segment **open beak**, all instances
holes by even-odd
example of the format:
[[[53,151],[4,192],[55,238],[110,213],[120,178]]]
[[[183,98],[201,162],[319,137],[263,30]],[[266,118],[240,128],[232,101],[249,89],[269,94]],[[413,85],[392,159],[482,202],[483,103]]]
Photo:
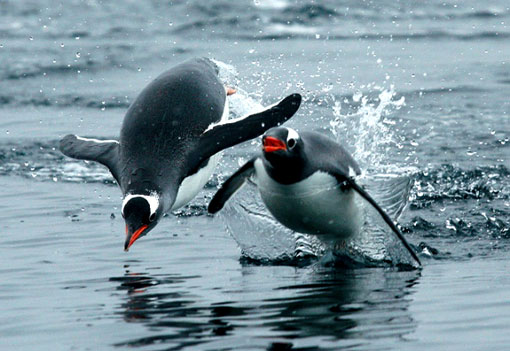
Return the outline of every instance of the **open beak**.
[[[263,148],[264,152],[268,153],[273,152],[280,150],[287,150],[286,144],[282,141],[276,138],[269,136],[267,136],[263,138]]]
[[[142,226],[132,233],[129,230],[127,226],[126,227],[126,238],[124,250],[127,252],[132,244],[135,242],[148,227],[148,225],[142,225]]]

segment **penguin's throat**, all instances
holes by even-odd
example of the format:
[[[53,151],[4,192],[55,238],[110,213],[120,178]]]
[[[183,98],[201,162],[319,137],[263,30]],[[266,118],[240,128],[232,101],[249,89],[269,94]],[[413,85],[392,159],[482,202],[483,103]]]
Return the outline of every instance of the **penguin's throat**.
[[[281,184],[292,184],[299,181],[303,179],[303,165],[295,160],[292,159],[282,158],[264,157],[263,161],[263,165],[265,169],[269,176],[277,182]]]

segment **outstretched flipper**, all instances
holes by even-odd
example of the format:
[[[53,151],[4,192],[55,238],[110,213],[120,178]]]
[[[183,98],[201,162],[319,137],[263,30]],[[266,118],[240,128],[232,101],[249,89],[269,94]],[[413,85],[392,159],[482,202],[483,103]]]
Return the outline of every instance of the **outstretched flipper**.
[[[110,171],[115,179],[119,182],[119,169],[118,165],[119,155],[119,142],[115,140],[102,140],[85,138],[69,134],[60,140],[60,151],[65,155],[72,158],[99,162],[107,167]]]
[[[347,178],[343,175],[337,174],[335,176],[339,182],[346,182],[348,186],[353,188],[356,192],[371,204],[381,216],[386,223],[392,230],[396,235],[403,245],[409,252],[412,257],[421,265],[421,263],[417,255],[404,237],[395,225],[391,219],[386,213],[366,191],[362,188],[351,178]]]
[[[225,181],[221,187],[214,196],[210,203],[208,207],[208,212],[213,214],[217,212],[222,209],[224,205],[234,193],[242,187],[246,181],[254,172],[254,163],[257,158],[253,158],[245,164],[230,177]]]
[[[199,149],[203,155],[207,158],[222,150],[263,134],[266,130],[279,125],[291,118],[295,114],[299,107],[301,102],[301,94],[292,94],[279,102],[269,107],[265,110],[254,114],[211,125],[201,136]]]

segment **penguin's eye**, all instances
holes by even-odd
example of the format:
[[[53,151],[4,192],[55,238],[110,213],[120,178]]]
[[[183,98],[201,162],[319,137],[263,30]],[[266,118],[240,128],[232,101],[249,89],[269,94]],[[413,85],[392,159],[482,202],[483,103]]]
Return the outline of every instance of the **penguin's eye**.
[[[294,147],[296,144],[296,140],[292,138],[291,138],[287,141],[287,145],[290,149],[294,148]]]
[[[154,221],[156,217],[156,213],[152,213],[149,218],[149,221],[152,222]]]

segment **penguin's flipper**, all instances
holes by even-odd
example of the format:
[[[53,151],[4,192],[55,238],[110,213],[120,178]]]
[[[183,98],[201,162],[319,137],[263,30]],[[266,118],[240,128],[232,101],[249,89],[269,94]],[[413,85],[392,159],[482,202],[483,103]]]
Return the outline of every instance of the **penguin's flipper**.
[[[201,136],[199,145],[200,151],[204,156],[209,157],[222,150],[263,134],[266,130],[279,125],[291,118],[297,111],[301,102],[301,94],[292,94],[275,104],[262,111],[246,116],[211,125]]]
[[[347,183],[348,186],[352,188],[362,197],[370,203],[381,216],[386,223],[396,235],[403,245],[409,252],[412,257],[421,265],[421,261],[419,259],[417,255],[405,238],[396,226],[391,219],[386,213],[366,191],[361,187],[351,178],[347,178],[344,176],[338,174],[336,177],[339,182]]]
[[[70,134],[60,140],[59,150],[65,155],[72,158],[99,162],[107,167],[118,182],[119,170],[118,164],[119,156],[119,142],[115,140],[102,140],[85,138]]]
[[[223,183],[221,187],[214,196],[210,203],[208,207],[208,212],[213,214],[216,213],[222,209],[224,205],[229,199],[245,182],[254,172],[254,163],[257,158],[253,158],[245,164]]]

